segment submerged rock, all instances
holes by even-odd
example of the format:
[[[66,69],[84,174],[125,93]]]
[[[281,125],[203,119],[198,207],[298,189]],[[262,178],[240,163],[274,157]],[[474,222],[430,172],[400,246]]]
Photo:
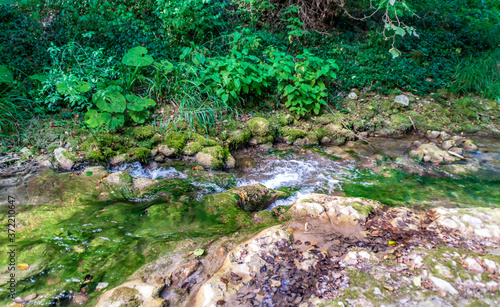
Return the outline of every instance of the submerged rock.
[[[452,156],[447,152],[441,149],[435,145],[431,143],[427,144],[423,144],[415,150],[410,152],[410,156],[418,160],[421,160],[425,162],[439,163],[448,162],[453,162],[459,160],[459,158]]]
[[[124,171],[123,171],[112,173],[106,177],[105,181],[108,183],[117,185],[122,186],[131,186],[133,181],[132,177],[128,172]]]
[[[138,306],[159,307],[163,306],[162,300],[158,298],[158,293],[161,289],[161,285],[153,285],[138,281],[130,281],[106,292],[100,296],[95,306],[98,307],[125,306]]]

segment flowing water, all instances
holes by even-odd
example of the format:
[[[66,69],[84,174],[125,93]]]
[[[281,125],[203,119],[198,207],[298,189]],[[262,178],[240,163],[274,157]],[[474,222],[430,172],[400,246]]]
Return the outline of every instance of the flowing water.
[[[300,196],[311,192],[372,198],[392,206],[430,207],[437,206],[479,206],[500,207],[500,139],[474,138],[481,151],[469,155],[467,163],[459,164],[458,169],[477,170],[470,175],[455,175],[449,168],[415,163],[407,156],[414,140],[410,138],[396,140],[384,139],[338,147],[303,148],[280,145],[270,150],[246,149],[234,153],[238,167],[230,172],[236,180],[231,181],[228,174],[211,173],[214,180],[202,180],[191,173],[189,168],[181,163],[154,168],[143,167],[139,162],[109,169],[113,171],[126,170],[136,178],[169,179],[161,182],[157,192],[163,197],[137,200],[127,197],[126,193],[112,201],[93,201],[74,204],[51,204],[22,208],[17,220],[23,227],[17,238],[17,263],[28,263],[31,269],[18,273],[17,291],[21,297],[34,293],[45,297],[39,305],[63,306],[71,294],[80,292],[83,286],[88,290],[91,306],[100,293],[93,292],[98,282],[106,282],[111,287],[118,285],[144,264],[175,248],[178,242],[187,239],[206,241],[237,231],[204,213],[199,200],[203,195],[222,192],[235,183],[237,187],[258,182],[272,189],[285,189],[293,193],[289,198],[275,202],[271,207],[291,204]],[[7,304],[8,285],[4,284],[0,286],[0,304]],[[0,243],[5,246],[8,238],[2,234]],[[7,261],[1,259],[0,269],[4,271]],[[8,222],[2,219],[2,226]]]

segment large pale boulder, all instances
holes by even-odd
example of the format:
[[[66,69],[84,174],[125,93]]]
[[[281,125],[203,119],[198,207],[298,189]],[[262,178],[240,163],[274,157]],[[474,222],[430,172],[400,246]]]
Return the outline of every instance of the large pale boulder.
[[[201,151],[197,153],[195,157],[198,164],[207,169],[221,169],[224,165],[224,153],[222,147],[218,146],[213,146],[209,147],[204,147]]]
[[[133,181],[131,176],[128,172],[124,171],[120,171],[120,172],[111,173],[110,175],[106,177],[105,181],[108,183],[117,185],[122,186],[131,186]]]

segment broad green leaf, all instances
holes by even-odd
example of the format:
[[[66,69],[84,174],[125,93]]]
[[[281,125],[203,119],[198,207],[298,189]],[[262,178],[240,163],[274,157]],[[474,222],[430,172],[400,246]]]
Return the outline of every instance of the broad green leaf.
[[[90,176],[94,173],[91,171],[87,171],[86,174],[86,176]]]
[[[397,35],[404,36],[406,34],[404,29],[400,27],[398,27],[395,32]]]
[[[135,95],[131,95],[130,94],[126,95],[126,100],[130,103],[127,103],[127,107],[129,110],[136,111],[142,111],[147,108],[149,107],[153,107],[157,104],[156,103],[153,99],[147,98],[142,98]]]
[[[138,67],[142,67],[151,65],[152,64],[154,60],[152,56],[148,55],[147,54],[148,50],[144,47],[140,46],[139,47],[135,47],[130,49],[124,56],[122,59],[122,63],[128,66]]]
[[[124,96],[119,92],[114,89],[109,89],[109,87],[105,91],[97,93],[93,95],[93,100],[98,108],[102,111],[106,112],[110,112],[123,113],[126,108],[126,100]]]
[[[103,119],[99,112],[96,110],[89,110],[89,111],[85,113],[84,117],[86,125],[90,128],[96,128],[101,127],[104,123]]]
[[[60,83],[59,82],[56,86],[56,90],[57,88],[58,92],[64,95],[72,95],[89,91],[91,87],[90,83],[89,83],[85,81],[65,81]]]
[[[35,80],[41,82],[43,82],[47,80],[48,80],[48,76],[45,74],[36,74],[28,77],[30,78],[28,79]]]
[[[105,128],[112,130],[116,130],[118,128],[123,126],[124,124],[124,116],[123,114],[119,114],[101,113],[102,119],[103,119]]]
[[[0,83],[9,83],[13,82],[13,75],[12,73],[6,66],[0,65]]]
[[[150,112],[147,110],[139,111],[135,111],[131,110],[129,113],[133,121],[134,121],[141,124],[145,122],[145,121],[149,116]]]
[[[227,102],[229,98],[229,95],[227,94],[223,94],[221,98],[222,98],[223,102]]]
[[[205,251],[202,249],[198,249],[193,252],[193,253],[195,256],[199,256],[203,255]]]

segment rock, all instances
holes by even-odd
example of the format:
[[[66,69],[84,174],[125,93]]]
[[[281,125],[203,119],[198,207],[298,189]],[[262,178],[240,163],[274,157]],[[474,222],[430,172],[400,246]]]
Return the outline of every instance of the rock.
[[[250,131],[246,130],[236,130],[230,132],[229,135],[228,143],[231,147],[232,148],[237,148],[249,141],[250,138],[252,134]]]
[[[366,219],[373,209],[379,208],[380,204],[374,201],[360,198],[329,196],[321,194],[307,194],[296,201],[291,207],[288,212],[296,217],[305,217],[309,216],[318,218],[336,224],[358,225],[358,222],[366,220]]]
[[[109,283],[103,282],[99,282],[96,287],[95,290],[95,291],[99,291],[107,287],[108,287]]]
[[[22,299],[26,302],[28,302],[36,298],[37,296],[37,294],[35,293],[28,295]]]
[[[195,156],[197,163],[206,169],[221,169],[224,165],[224,153],[222,147],[218,146],[212,146],[210,147],[205,147],[199,152]]]
[[[441,136],[441,132],[437,131],[430,131],[430,130],[426,132],[426,137],[429,139],[433,140],[439,138]]]
[[[474,259],[470,257],[469,257],[465,259],[463,263],[466,268],[471,272],[476,274],[480,274],[484,272],[484,270],[480,264]]]
[[[229,169],[235,168],[236,164],[236,161],[232,155],[229,155],[226,160],[225,165],[224,163],[224,168]]]
[[[163,306],[163,299],[158,298],[159,291],[164,287],[164,284],[156,285],[147,284],[139,280],[127,282],[117,287],[102,293],[95,306],[97,307],[138,306],[159,307]]]
[[[118,172],[112,173],[105,178],[105,181],[108,183],[117,185],[122,186],[131,186],[133,181],[132,177],[128,172],[124,171],[122,171]]]
[[[77,293],[73,295],[73,297],[72,302],[71,300],[72,305],[84,305],[89,299],[90,298],[85,295],[80,293]]]
[[[442,143],[441,148],[444,150],[448,150],[454,146],[455,146],[455,144],[453,140],[447,140]]]
[[[401,104],[405,106],[408,106],[409,104],[409,98],[405,95],[398,95],[397,97],[396,95],[394,102],[397,103]]]
[[[109,163],[114,166],[119,165],[120,165],[126,162],[126,155],[124,154],[119,155],[115,156],[110,159]]]
[[[61,168],[65,170],[69,170],[73,167],[74,163],[72,154],[69,153],[66,149],[62,148],[58,148],[54,150],[54,157],[55,159],[58,163]]]
[[[446,281],[439,278],[433,276],[429,276],[429,280],[433,283],[436,288],[440,290],[448,293],[452,295],[458,295],[459,293],[450,283]]]
[[[289,232],[282,229],[282,226],[278,225],[267,229],[261,232],[251,239],[242,243],[232,250],[227,256],[220,269],[207,281],[201,286],[196,296],[194,307],[217,306],[217,302],[222,301],[241,288],[246,283],[251,280],[253,274],[259,273],[261,268],[269,264],[260,255],[267,254],[273,251],[277,246],[271,243],[283,241],[290,243],[291,236]],[[240,279],[238,283],[225,283],[224,280],[232,280],[231,276],[236,276]]]
[[[438,274],[443,277],[449,279],[453,278],[453,276],[451,272],[448,267],[447,267],[442,264],[439,264],[434,267],[437,273]]]
[[[157,180],[146,178],[134,178],[133,181],[133,188],[139,190],[143,190],[153,185],[159,181]]]
[[[349,92],[348,99],[352,100],[356,100],[358,99],[358,95],[354,92],[351,92],[350,94]]]
[[[457,147],[453,147],[448,150],[450,153],[450,151],[457,154],[461,156],[463,155],[463,150],[461,148]]]
[[[500,287],[498,282],[494,281],[490,281],[486,283],[486,287],[487,291],[494,292],[498,291]]]
[[[496,273],[497,271],[497,266],[495,262],[489,259],[483,259],[484,265],[485,266],[487,271],[491,273]]]
[[[93,167],[88,167],[84,169],[81,173],[82,175],[89,176],[103,176],[108,174],[108,173],[103,166],[91,166]]]
[[[174,155],[175,153],[175,149],[171,148],[166,144],[161,144],[156,147],[157,152],[166,157],[170,157]]]
[[[39,163],[39,167],[42,168],[51,168],[52,166],[52,162],[51,164],[50,160],[46,159],[47,160],[40,160]]]
[[[183,154],[188,156],[192,156],[196,154],[202,150],[203,149],[202,145],[199,142],[193,141],[187,143],[183,150]]]
[[[450,139],[450,135],[447,133],[443,131],[440,134],[439,138],[443,141],[449,140]]]
[[[462,144],[462,146],[464,150],[474,152],[478,150],[478,147],[470,140],[465,140]]]
[[[254,136],[266,136],[270,134],[271,134],[271,127],[270,123],[267,119],[260,117],[254,117],[246,123],[253,137]]]
[[[431,143],[427,144],[423,144],[417,149],[410,152],[410,156],[417,159],[422,159],[422,161],[435,163],[450,162],[457,160],[457,159],[435,145]]]

